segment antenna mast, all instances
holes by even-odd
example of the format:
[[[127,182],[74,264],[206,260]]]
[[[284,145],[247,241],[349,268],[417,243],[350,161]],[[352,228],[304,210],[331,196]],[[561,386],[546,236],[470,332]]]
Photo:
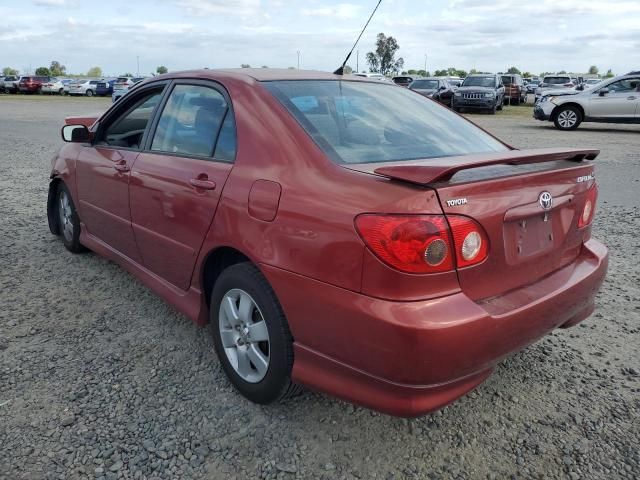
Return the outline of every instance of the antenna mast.
[[[355,42],[351,50],[345,59],[342,65],[336,70],[333,73],[337,75],[344,75],[344,68],[359,41],[370,22],[376,12],[378,8],[382,2],[382,0],[379,0],[377,4],[363,28]]]

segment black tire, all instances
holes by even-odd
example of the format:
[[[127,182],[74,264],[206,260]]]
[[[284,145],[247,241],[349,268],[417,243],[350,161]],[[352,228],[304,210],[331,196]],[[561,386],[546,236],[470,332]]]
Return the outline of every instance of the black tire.
[[[503,110],[503,106],[504,98],[503,100],[497,103],[496,108],[498,111],[502,111]]]
[[[64,96],[64,90],[65,89],[61,88],[58,90],[58,94],[62,96],[63,94]]]
[[[488,110],[488,113],[492,115],[495,115],[496,113],[497,108],[498,108],[497,104],[494,104],[493,107]]]
[[[53,206],[57,220],[57,230],[62,239],[66,249],[73,253],[81,253],[87,250],[81,243],[79,239],[81,230],[79,218],[72,198],[69,191],[64,183],[59,183],[57,187],[56,196],[56,200]],[[64,202],[65,195],[68,201],[69,211],[65,213],[61,206]],[[65,230],[65,223],[67,227]]]
[[[554,124],[556,128],[567,131],[570,130],[575,130],[581,123],[583,119],[582,113],[579,108],[572,105],[568,105],[559,107],[553,118]]]
[[[89,89],[86,92],[86,96],[89,97],[93,97],[94,93],[93,90]]]
[[[210,306],[210,320],[215,350],[228,379],[241,394],[253,402],[260,404],[269,404],[300,392],[301,387],[291,382],[291,374],[293,363],[293,340],[284,314],[276,295],[266,279],[254,264],[246,262],[233,265],[224,270],[217,280],[212,291]],[[246,292],[255,303],[267,327],[269,364],[263,378],[254,384],[242,378],[232,365],[225,351],[222,341],[219,324],[219,313],[222,300],[228,292],[239,289]]]

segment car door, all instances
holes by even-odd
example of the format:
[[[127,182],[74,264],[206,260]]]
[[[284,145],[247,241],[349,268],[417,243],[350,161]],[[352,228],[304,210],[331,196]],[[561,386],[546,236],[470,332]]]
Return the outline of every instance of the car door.
[[[226,91],[215,82],[185,81],[174,82],[156,119],[144,151],[137,157],[131,174],[130,199],[133,231],[146,268],[182,290],[188,289],[199,250],[213,220],[220,196],[235,159],[236,140],[234,114]]]
[[[640,76],[638,77],[631,77],[622,79],[597,89],[591,93],[589,100],[589,107],[588,116],[592,118],[598,118],[610,120],[618,119],[632,121],[635,117],[640,94],[637,90],[640,83]]]
[[[88,233],[94,236],[115,250],[141,264],[141,258],[136,245],[131,224],[129,193],[130,170],[141,149],[142,141],[148,129],[154,110],[159,104],[166,82],[145,88],[110,113],[99,125],[93,143],[82,149],[77,159],[76,165],[77,185],[80,217]]]

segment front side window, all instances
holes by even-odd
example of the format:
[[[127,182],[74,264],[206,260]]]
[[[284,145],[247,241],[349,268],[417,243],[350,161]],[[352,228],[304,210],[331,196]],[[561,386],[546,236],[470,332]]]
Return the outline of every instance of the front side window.
[[[141,145],[143,135],[155,108],[159,103],[162,93],[162,88],[158,88],[150,91],[135,99],[124,108],[121,115],[116,116],[114,120],[108,124],[98,144],[118,147],[139,149]]]
[[[483,131],[446,108],[408,90],[381,83],[330,80],[326,81],[280,81],[264,82],[264,86],[284,105],[313,139],[334,162],[347,164],[425,159],[458,155],[507,151],[507,147]]]
[[[214,88],[196,85],[177,85],[173,90],[161,114],[155,134],[152,141],[151,150],[155,151],[198,156],[212,157],[219,135],[221,143],[220,150],[224,158],[235,153],[235,127],[233,123],[233,116],[223,95]]]
[[[640,86],[640,78],[628,78],[615,82],[607,86],[608,90],[613,93],[614,92],[634,92],[638,91],[638,86]]]
[[[485,77],[478,76],[480,77],[467,77],[462,84],[463,87],[471,86],[482,87],[487,87],[492,88],[496,86],[496,78],[491,76]]]

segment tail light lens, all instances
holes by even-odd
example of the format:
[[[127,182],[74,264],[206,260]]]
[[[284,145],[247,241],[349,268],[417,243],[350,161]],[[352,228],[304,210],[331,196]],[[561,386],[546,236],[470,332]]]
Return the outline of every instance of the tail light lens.
[[[459,216],[448,216],[455,248],[456,264],[458,268],[466,267],[480,263],[487,258],[489,245],[487,236],[483,228],[476,222],[469,217]]]
[[[587,191],[585,203],[582,210],[581,214],[578,220],[578,228],[582,228],[590,225],[592,221],[594,216],[596,203],[597,199],[597,186],[594,185],[591,189]]]
[[[452,270],[454,265],[448,228],[445,217],[436,215],[387,215],[365,214],[357,217],[355,223],[358,232],[366,244],[378,258],[392,267],[404,272],[413,273],[434,273]]]
[[[365,243],[378,258],[395,269],[409,273],[434,273],[443,272],[480,263],[488,256],[488,239],[482,227],[470,218],[459,216],[425,215],[391,215],[365,214],[357,217],[355,221],[356,229]]]

